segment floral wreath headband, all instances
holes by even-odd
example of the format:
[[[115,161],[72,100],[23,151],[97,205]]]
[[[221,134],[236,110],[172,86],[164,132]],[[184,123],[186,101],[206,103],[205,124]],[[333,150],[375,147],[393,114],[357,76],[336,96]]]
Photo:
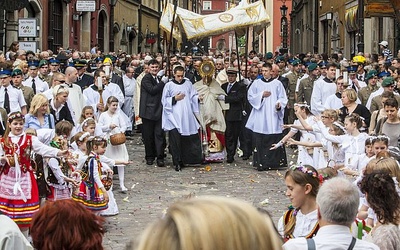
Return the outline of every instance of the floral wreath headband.
[[[82,123],[82,128],[87,126],[87,122],[90,120],[96,121],[95,120],[95,119],[90,117],[88,118],[86,118]]]
[[[12,114],[8,116],[8,122],[10,123],[15,119],[21,119],[25,120],[25,118],[23,114],[19,112]]]
[[[86,137],[90,136],[90,133],[88,132],[83,133],[81,136],[80,136],[78,140],[81,142],[83,142]]]
[[[339,123],[335,121],[334,123],[333,121],[333,125],[334,125],[344,132],[345,134],[346,132],[346,131],[344,127]]]
[[[289,168],[293,171],[297,171],[296,170],[301,172],[305,174],[307,174],[312,177],[318,179],[318,180],[321,185],[324,180],[324,177],[320,174],[317,173],[317,172],[310,169],[304,166],[300,165],[293,165]]]
[[[106,142],[108,141],[104,138],[99,136],[89,136],[88,141],[89,142],[97,141],[98,142],[104,141]],[[81,138],[83,136],[82,134]]]
[[[303,102],[305,103],[295,103],[294,106],[296,106],[302,108],[300,107],[305,107],[309,109],[310,109],[310,106],[306,103],[308,102]]]

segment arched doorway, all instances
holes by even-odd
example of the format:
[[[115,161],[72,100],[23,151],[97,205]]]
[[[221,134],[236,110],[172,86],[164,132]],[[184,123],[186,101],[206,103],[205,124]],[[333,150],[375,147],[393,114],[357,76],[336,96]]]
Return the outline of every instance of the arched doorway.
[[[48,25],[49,29],[48,42],[48,48],[54,52],[55,52],[59,49],[58,48],[63,46],[63,12],[62,1],[51,0],[50,2],[49,0],[49,13]]]
[[[98,43],[100,47],[100,50],[104,51],[105,49],[105,44],[106,20],[106,14],[104,10],[103,10],[99,12],[98,27]]]

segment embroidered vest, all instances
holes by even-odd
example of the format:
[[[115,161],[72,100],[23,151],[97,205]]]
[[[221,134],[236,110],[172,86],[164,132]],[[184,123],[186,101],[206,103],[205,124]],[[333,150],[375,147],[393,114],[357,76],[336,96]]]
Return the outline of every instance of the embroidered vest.
[[[21,136],[17,144],[11,142],[11,140],[9,137],[9,141],[10,145],[8,147],[4,141],[4,137],[0,139],[0,143],[3,148],[5,155],[8,155],[14,157],[14,154],[17,154],[17,159],[21,168],[21,170],[25,173],[28,171],[33,171],[31,164],[32,139],[31,135],[30,135],[24,134],[26,135]],[[3,170],[5,174],[7,174],[10,167],[14,167],[15,166],[11,166],[7,163],[6,163]]]
[[[287,211],[286,211],[283,217],[284,229],[288,223],[292,218],[292,217],[296,215],[293,215],[295,209],[291,208]],[[310,232],[310,233],[305,236],[306,240],[307,239],[311,238],[315,236],[319,229],[319,223],[317,222],[313,228]],[[284,236],[284,240],[285,242],[289,240],[290,239],[294,238],[293,234],[289,234]]]

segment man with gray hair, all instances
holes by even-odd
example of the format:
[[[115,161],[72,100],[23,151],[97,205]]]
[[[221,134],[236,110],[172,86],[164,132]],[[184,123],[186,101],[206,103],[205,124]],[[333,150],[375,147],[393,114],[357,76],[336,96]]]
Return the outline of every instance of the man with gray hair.
[[[326,250],[344,250],[349,249],[358,250],[379,249],[379,247],[374,244],[354,238],[349,230],[352,223],[355,220],[359,204],[359,195],[357,187],[346,179],[344,178],[337,177],[325,182],[320,188],[317,196],[318,212],[318,216],[320,228],[316,236],[312,239],[298,238],[290,240],[283,245],[283,249],[287,250],[294,249],[298,250],[307,249],[312,249],[317,250],[321,249]]]

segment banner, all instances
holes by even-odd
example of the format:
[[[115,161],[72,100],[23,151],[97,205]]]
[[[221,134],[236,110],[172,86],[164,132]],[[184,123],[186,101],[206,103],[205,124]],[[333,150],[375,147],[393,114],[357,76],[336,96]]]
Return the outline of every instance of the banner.
[[[233,31],[237,32],[239,36],[244,35],[246,28],[250,26],[254,27],[254,32],[258,34],[266,27],[270,24],[270,19],[262,2],[260,1],[250,4],[249,4],[244,0],[237,6],[224,12],[207,15],[201,15],[178,7],[176,13],[173,35],[174,39],[179,39],[181,31],[185,33],[189,41],[190,40],[221,34],[229,31]],[[160,27],[169,33],[171,30],[171,26],[173,15],[174,6],[172,4],[168,4],[164,10],[160,22]]]

